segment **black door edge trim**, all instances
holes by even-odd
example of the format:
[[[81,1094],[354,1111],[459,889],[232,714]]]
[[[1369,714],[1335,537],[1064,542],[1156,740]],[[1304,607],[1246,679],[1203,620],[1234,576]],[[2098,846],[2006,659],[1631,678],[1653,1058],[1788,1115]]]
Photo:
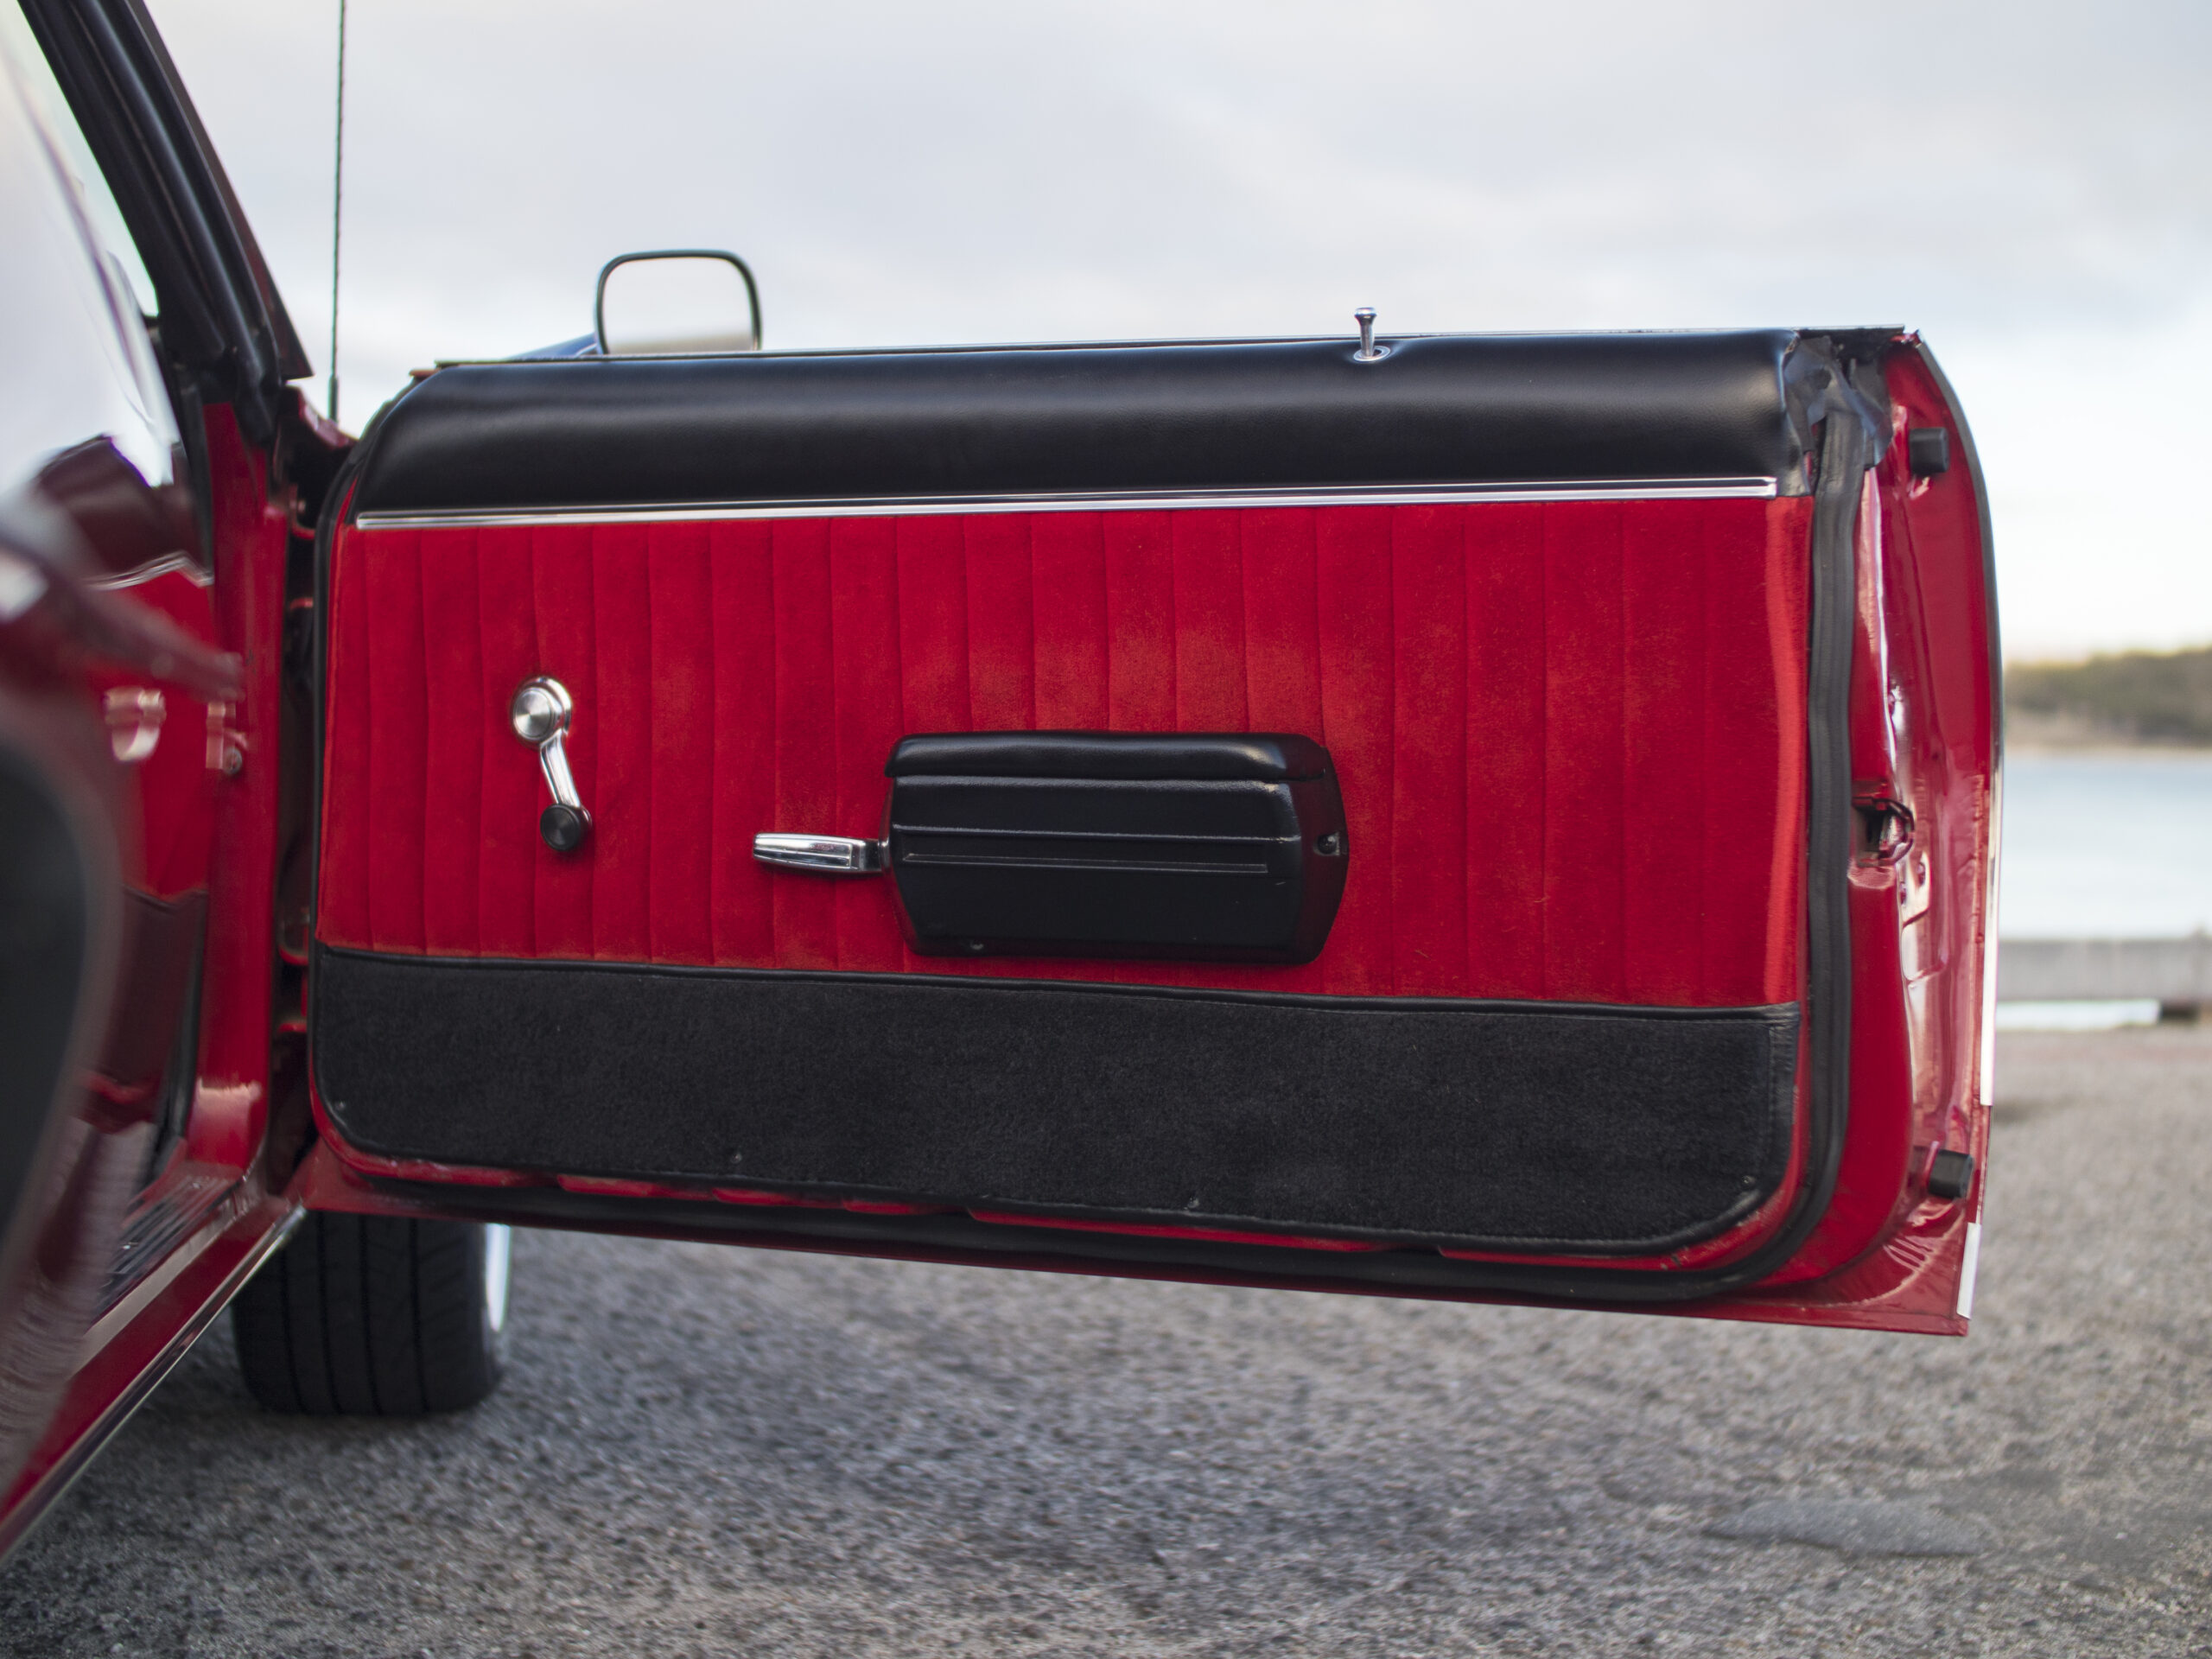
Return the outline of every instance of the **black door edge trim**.
[[[333,563],[337,530],[342,521],[378,429],[379,416],[372,418],[358,439],[344,454],[323,495],[314,539],[309,664],[311,683],[306,689],[310,773],[307,833],[310,837],[308,914],[308,966],[307,972],[307,1007],[311,1027],[318,1000],[314,995],[323,849],[324,780],[326,774],[326,725]]]
[[[757,1248],[806,1249],[946,1263],[1111,1275],[1116,1272],[1255,1287],[1470,1299],[1504,1296],[1572,1306],[1624,1308],[1702,1301],[1731,1288],[1704,1271],[1535,1267],[1457,1259],[1421,1248],[1350,1252],[975,1220],[964,1215],[875,1215],[840,1210],[749,1206],[709,1200],[638,1198],[575,1192],[556,1186],[505,1187],[448,1185],[355,1174],[353,1178],[374,1192],[467,1219],[702,1241]]]

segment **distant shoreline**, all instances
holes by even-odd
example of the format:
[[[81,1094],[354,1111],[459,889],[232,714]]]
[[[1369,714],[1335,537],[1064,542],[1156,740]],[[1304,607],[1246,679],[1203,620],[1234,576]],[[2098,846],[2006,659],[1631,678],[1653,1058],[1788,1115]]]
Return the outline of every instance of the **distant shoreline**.
[[[2170,652],[2130,652],[2072,663],[2012,662],[2005,666],[2005,695],[2012,740],[2018,747],[2072,750],[2093,747],[2178,753],[2212,749],[2212,646]]]

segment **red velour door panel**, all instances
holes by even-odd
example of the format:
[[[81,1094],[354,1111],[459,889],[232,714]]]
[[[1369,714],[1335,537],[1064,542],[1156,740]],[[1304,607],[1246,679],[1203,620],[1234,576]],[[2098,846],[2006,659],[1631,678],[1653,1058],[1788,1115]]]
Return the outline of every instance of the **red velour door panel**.
[[[1078,979],[1336,993],[1725,1007],[1794,1001],[1801,982],[1807,499],[915,516],[575,527],[341,531],[334,559],[319,939],[384,953]],[[1042,959],[946,963],[904,947],[891,884],[795,880],[750,857],[761,830],[873,835],[884,811],[884,761],[906,732],[1059,729],[1308,732],[1336,757],[1357,851],[1328,948],[1303,969]],[[553,853],[537,839],[538,763],[506,728],[511,691],[537,672],[557,674],[579,705],[569,761],[594,819],[588,857]]]
[[[1959,476],[1921,475],[1899,461],[1932,386],[1910,341],[1762,335],[1400,343],[1395,378],[1356,366],[1335,343],[472,367],[432,378],[385,415],[325,543],[323,795],[312,1023],[318,1116],[351,1204],[460,1203],[502,1214],[866,1250],[1442,1294],[1595,1300],[1907,1328],[1959,1328],[1965,1205],[1929,1174],[1936,1151],[1979,1151],[1979,1097],[1958,1057],[1977,1042],[1994,704],[1907,715],[1933,653],[1989,625],[1986,568],[1955,540],[1925,569],[1904,543],[1940,505],[1981,549],[1964,429]],[[914,733],[1294,733],[1325,750],[1345,813],[1344,899],[1312,962],[915,954],[889,878],[810,874],[755,859],[759,834],[883,835],[893,748]],[[563,751],[590,833],[566,851],[540,839],[541,758],[509,725],[516,688],[546,676],[572,700]],[[1887,1249],[1950,1263],[1834,1289]],[[1953,948],[1938,975],[1921,939],[1937,911]],[[1942,986],[1942,1030],[1899,1015]]]

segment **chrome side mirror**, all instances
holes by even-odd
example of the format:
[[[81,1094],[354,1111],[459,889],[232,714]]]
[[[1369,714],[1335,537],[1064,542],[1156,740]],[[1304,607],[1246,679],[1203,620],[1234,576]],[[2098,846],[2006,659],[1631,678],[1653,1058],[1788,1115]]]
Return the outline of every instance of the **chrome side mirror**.
[[[762,335],[758,291],[749,268],[733,253],[710,250],[672,250],[623,254],[610,261],[599,274],[595,306],[597,349],[602,355],[682,355],[741,353],[760,350]]]

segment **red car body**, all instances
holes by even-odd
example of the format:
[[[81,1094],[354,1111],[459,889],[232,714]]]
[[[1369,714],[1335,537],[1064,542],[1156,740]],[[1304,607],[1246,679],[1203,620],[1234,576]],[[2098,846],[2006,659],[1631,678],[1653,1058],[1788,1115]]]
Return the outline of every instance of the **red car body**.
[[[12,1541],[308,1211],[454,1217],[1027,1268],[1960,1334],[1967,1329],[1986,1138],[2000,703],[1988,518],[1967,427],[1932,356],[1910,333],[1395,340],[1371,362],[1339,340],[464,365],[419,382],[353,443],[300,398],[307,363],[174,71],[136,0],[35,1],[26,11],[160,291],[156,344],[181,442],[174,475],[149,477],[101,429],[1,460],[0,744],[22,798],[11,856],[74,857],[74,976],[11,958],[0,1027],[48,1058],[5,1079],[16,1165],[0,1278],[0,1406]],[[931,855],[900,803],[958,776],[911,760],[924,734],[1007,790],[1078,780],[1115,813],[1249,764],[1254,733],[1315,745],[1344,816],[1300,879],[1338,883],[1306,945],[1256,951],[1132,918],[1198,868],[1069,854],[1053,869],[1115,871],[1116,915],[1043,893],[1020,938],[931,935],[920,909]],[[581,846],[540,840],[540,758],[506,729],[513,688],[550,674],[575,690],[567,754],[590,829]],[[774,830],[888,846],[891,874],[837,881],[747,856]],[[1190,740],[1164,774],[1129,734]],[[1006,835],[1105,837],[1091,822]]]

